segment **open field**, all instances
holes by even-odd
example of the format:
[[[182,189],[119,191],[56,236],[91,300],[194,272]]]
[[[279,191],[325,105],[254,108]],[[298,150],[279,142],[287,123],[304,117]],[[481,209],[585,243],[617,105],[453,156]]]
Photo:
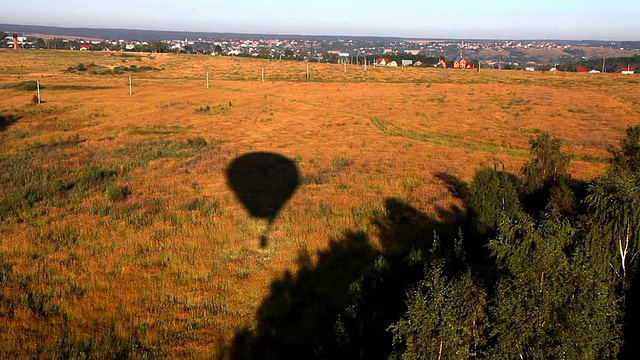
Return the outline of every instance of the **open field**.
[[[0,357],[52,356],[65,350],[97,345],[141,348],[156,356],[201,358],[217,355],[240,328],[254,324],[256,312],[272,281],[295,269],[302,254],[314,255],[346,231],[364,231],[376,247],[377,229],[370,220],[384,211],[385,198],[401,198],[428,216],[439,217],[461,204],[449,191],[442,173],[468,182],[477,169],[499,162],[514,174],[528,158],[528,140],[543,131],[563,140],[563,151],[572,157],[570,169],[574,178],[586,181],[604,172],[608,155],[606,148],[619,142],[628,125],[637,125],[640,118],[640,77],[615,74],[590,74],[484,70],[475,72],[434,69],[349,67],[345,75],[342,65],[310,63],[311,79],[305,79],[306,63],[187,55],[4,50],[0,52],[0,288]],[[302,182],[273,225],[266,248],[261,247],[259,237],[267,223],[249,217],[227,185],[224,169],[238,156],[254,151],[276,152],[296,162]],[[43,104],[31,103],[35,91],[22,88],[23,81],[40,80]],[[133,96],[129,96],[126,76],[133,75]],[[117,67],[128,67],[119,74],[103,74]],[[88,70],[64,72],[83,63]],[[205,86],[205,72],[209,71],[210,89]],[[262,67],[267,81],[259,82]]]

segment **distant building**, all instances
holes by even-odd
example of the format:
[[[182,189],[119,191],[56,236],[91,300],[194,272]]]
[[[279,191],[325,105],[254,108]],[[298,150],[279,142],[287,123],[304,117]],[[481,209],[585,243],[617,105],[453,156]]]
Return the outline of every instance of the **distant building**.
[[[409,66],[413,65],[413,60],[401,60],[401,65],[404,66]]]
[[[377,58],[376,61],[376,65],[379,66],[386,66],[389,62],[389,58]]]
[[[90,46],[87,44],[81,44],[80,43],[79,50],[83,51],[90,50]]]
[[[575,69],[576,72],[585,73],[589,72],[588,71],[588,68],[585,66],[576,66]]]
[[[633,74],[635,73],[635,69],[633,67],[629,67],[629,66],[627,67],[623,67],[620,72],[622,74]]]
[[[420,52],[420,50],[405,50],[404,52],[408,54],[414,55],[418,55]]]
[[[526,72],[527,71],[531,71],[531,72],[535,71],[535,67],[531,66],[529,66],[525,67]]]
[[[460,54],[453,60],[453,64],[452,68],[455,69],[474,69],[474,64],[470,62],[469,62]]]

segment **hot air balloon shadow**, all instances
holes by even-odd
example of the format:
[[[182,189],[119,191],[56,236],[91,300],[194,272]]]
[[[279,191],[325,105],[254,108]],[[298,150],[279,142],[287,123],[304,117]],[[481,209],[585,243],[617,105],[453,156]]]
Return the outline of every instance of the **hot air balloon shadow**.
[[[293,194],[298,186],[300,177],[297,167],[293,161],[279,154],[263,152],[255,152],[243,155],[233,160],[226,170],[226,175],[228,184],[250,215],[254,217],[267,220],[267,226],[261,235],[261,246],[266,247],[268,238],[268,233],[273,223],[283,206]]]

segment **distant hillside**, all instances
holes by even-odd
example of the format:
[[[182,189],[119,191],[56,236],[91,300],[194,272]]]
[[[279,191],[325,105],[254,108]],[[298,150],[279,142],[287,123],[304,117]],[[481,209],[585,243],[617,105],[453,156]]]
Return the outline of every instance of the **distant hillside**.
[[[409,39],[405,37],[351,36],[309,35],[283,34],[261,34],[239,33],[209,32],[167,31],[128,29],[69,28],[61,27],[30,25],[4,24],[0,23],[0,30],[9,33],[16,32],[22,34],[36,33],[86,39],[93,38],[109,40],[118,39],[149,41],[174,39],[174,40],[187,38],[192,39],[200,38],[219,39],[227,38],[242,39],[273,38],[282,38],[311,39],[320,40],[345,39],[381,41],[395,41]],[[616,41],[543,39],[545,40],[509,39],[525,43],[540,41],[546,41],[567,44],[574,46],[588,46],[619,47],[640,49],[640,41]],[[506,39],[430,39],[430,41],[445,40],[494,41]]]
[[[52,34],[77,38],[95,38],[108,40],[117,39],[126,39],[133,40],[150,41],[174,39],[185,39],[206,38],[215,39],[224,38],[245,39],[268,38],[291,38],[293,37],[301,39],[332,39],[391,40],[400,38],[387,37],[339,36],[311,35],[256,34],[236,33],[206,32],[170,31],[143,30],[131,29],[105,29],[83,28],[71,28],[30,25],[0,24],[0,31],[4,31],[8,33],[16,32],[22,34],[30,33],[47,34]]]

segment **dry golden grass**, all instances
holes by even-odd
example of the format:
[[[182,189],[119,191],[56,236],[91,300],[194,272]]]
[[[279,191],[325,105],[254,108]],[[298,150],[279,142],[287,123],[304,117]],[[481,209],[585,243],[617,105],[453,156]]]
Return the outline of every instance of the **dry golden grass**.
[[[483,71],[477,72],[419,69],[349,67],[346,75],[341,65],[310,64],[312,79],[305,79],[305,63],[199,56],[98,53],[61,51],[4,51],[0,52],[0,115],[16,120],[0,126],[0,159],[5,165],[4,197],[27,182],[50,186],[46,197],[5,217],[0,228],[0,355],[20,358],[40,352],[46,355],[109,331],[113,338],[134,338],[155,351],[174,357],[205,357],[216,354],[240,326],[250,326],[271,281],[294,268],[299,251],[321,249],[347,229],[362,230],[376,237],[369,218],[382,209],[385,197],[401,197],[428,215],[457,202],[434,174],[446,172],[468,182],[478,168],[500,161],[514,174],[528,158],[528,139],[543,131],[563,140],[565,152],[573,156],[571,170],[574,178],[589,180],[606,168],[606,145],[617,144],[627,126],[638,124],[640,83],[636,76]],[[267,224],[249,217],[227,186],[223,170],[235,157],[251,151],[274,151],[295,160],[304,180],[275,223],[266,249],[259,246],[259,235]],[[63,72],[79,63],[96,65],[100,69],[134,65],[163,69],[133,73],[133,95],[128,95],[127,76]],[[30,104],[35,92],[1,87],[29,80],[41,80],[43,105]],[[129,189],[123,201],[111,201],[104,193],[109,184]],[[60,190],[54,180],[76,182],[71,190]],[[209,71],[211,89],[205,89],[205,71]],[[207,146],[193,145],[197,137],[205,138]],[[260,83],[260,69],[265,69],[267,83]]]

